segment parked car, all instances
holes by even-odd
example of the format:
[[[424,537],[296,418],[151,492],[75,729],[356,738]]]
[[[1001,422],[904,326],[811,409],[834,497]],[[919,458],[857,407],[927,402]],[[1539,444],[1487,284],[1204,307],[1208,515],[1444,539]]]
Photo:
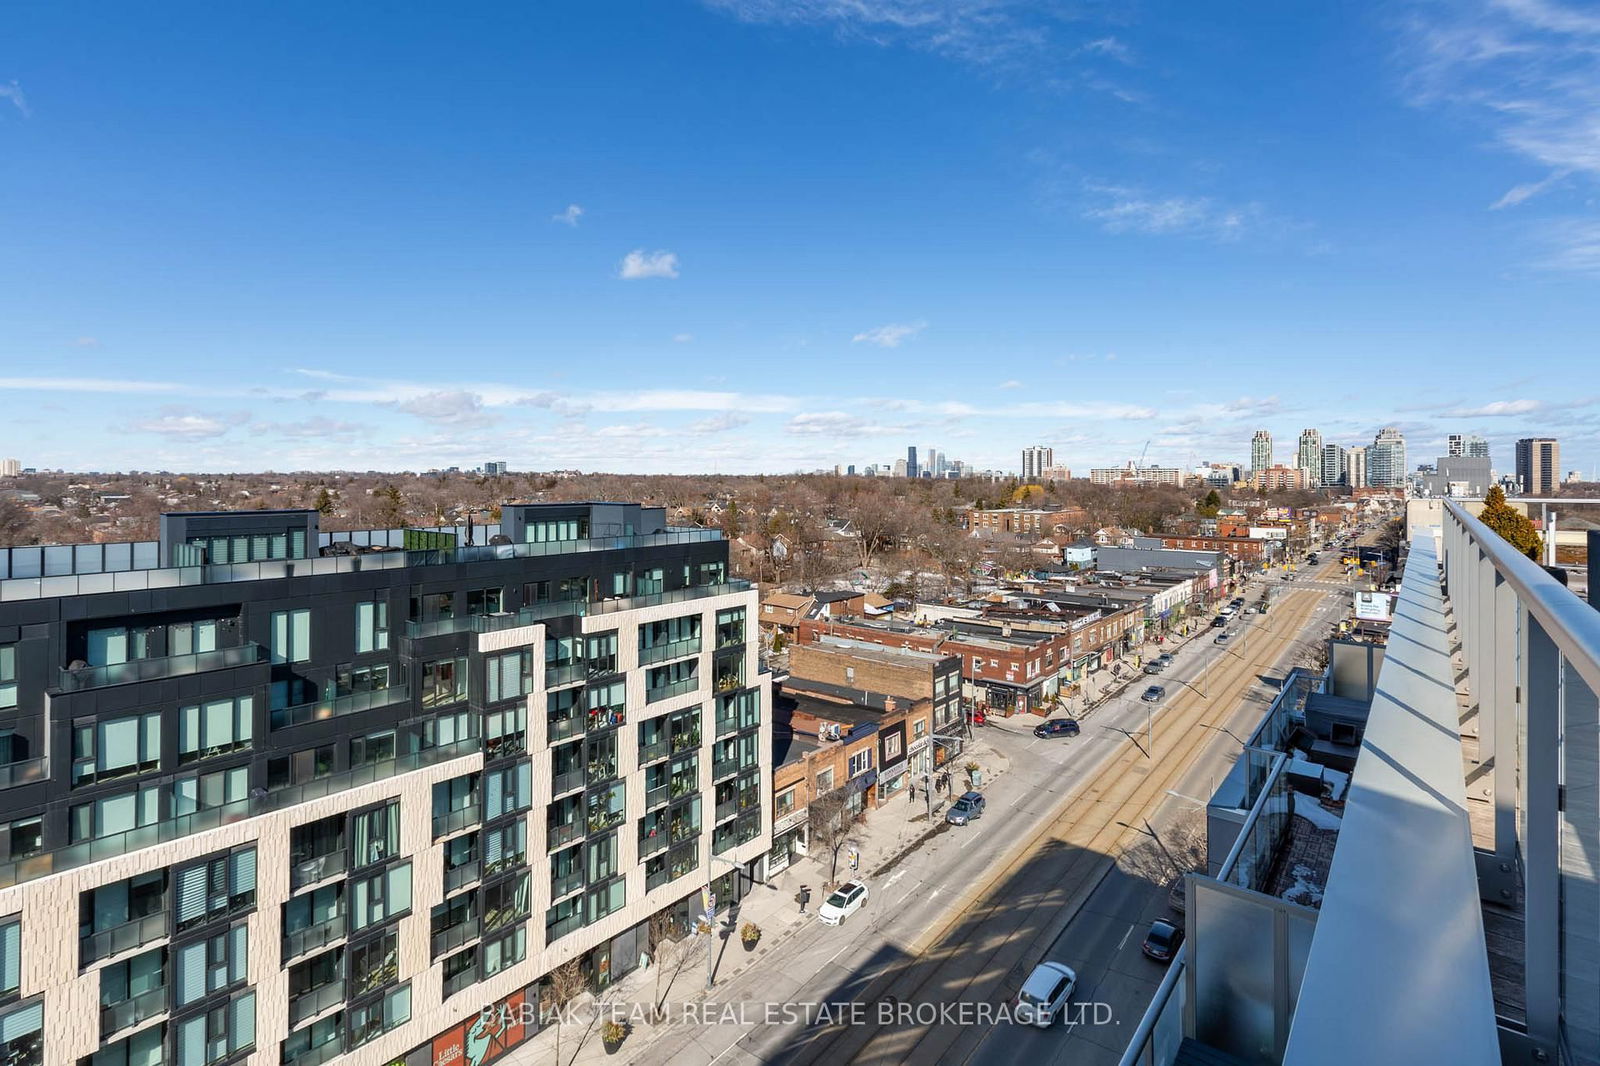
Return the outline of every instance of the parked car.
[[[1142,701],[1150,703],[1156,703],[1161,701],[1166,695],[1166,691],[1164,687],[1160,685],[1150,685],[1144,692],[1141,697]]]
[[[841,885],[827,898],[818,911],[818,920],[824,924],[837,926],[863,906],[868,898],[868,888],[863,882],[852,880]]]
[[[1161,663],[1164,666],[1170,666],[1174,660],[1172,653],[1163,652],[1157,657],[1157,661]]]
[[[1225,631],[1214,637],[1214,644],[1221,646],[1225,646],[1232,642],[1233,632]]]
[[[1184,939],[1184,932],[1181,927],[1164,919],[1156,919],[1152,924],[1142,945],[1143,953],[1149,958],[1163,962],[1170,962]]]
[[[1075,986],[1076,976],[1073,969],[1059,962],[1047,961],[1039,964],[1026,980],[1017,999],[1015,1015],[1016,1020],[1046,1028],[1052,1024],[1058,1011],[1063,1012]]]
[[[981,817],[984,812],[986,803],[982,794],[974,790],[965,793],[953,802],[946,815],[946,821],[953,825],[965,825],[970,821]]]
[[[1227,618],[1224,616],[1219,616],[1211,622],[1211,628],[1223,628],[1227,623]]]
[[[1152,660],[1144,665],[1143,672],[1152,675],[1161,673],[1165,670],[1167,663],[1158,658]]]
[[[1077,720],[1070,718],[1058,718],[1047,720],[1034,728],[1034,736],[1040,738],[1063,737],[1074,737],[1080,735],[1080,726]]]

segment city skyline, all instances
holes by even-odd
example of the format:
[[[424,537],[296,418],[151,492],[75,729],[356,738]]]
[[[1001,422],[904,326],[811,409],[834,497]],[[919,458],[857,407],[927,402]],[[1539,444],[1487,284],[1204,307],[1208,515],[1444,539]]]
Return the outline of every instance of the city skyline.
[[[18,12],[0,78],[8,231],[0,389],[16,415],[0,450],[42,467],[237,470],[474,466],[488,442],[515,469],[773,473],[864,461],[903,439],[939,439],[978,468],[1012,468],[1021,445],[1042,442],[1076,468],[1154,462],[1240,456],[1238,440],[1262,424],[1287,442],[1306,424],[1344,442],[1396,422],[1420,455],[1444,455],[1447,432],[1481,433],[1503,457],[1522,436],[1561,436],[1570,465],[1589,471],[1600,458],[1588,398],[1572,385],[1595,330],[1592,164],[1567,149],[1583,115],[1558,79],[1533,76],[1585,55],[1579,30],[1515,6],[1426,11],[1403,25],[1376,5],[1225,25],[1183,5],[1068,23],[1006,3],[985,20],[963,4],[928,5],[925,19],[898,21],[881,5],[714,3],[499,9],[480,22],[418,11],[375,22],[356,12],[304,9],[276,18],[218,8],[195,12],[179,33],[155,34],[132,12],[109,12],[88,26],[66,9]],[[1478,88],[1514,62],[1554,128],[1534,139]],[[1506,38],[1518,47],[1477,59],[1428,47],[1445,34]],[[1257,86],[1312,67],[1329,75],[1263,105]],[[298,57],[288,85],[279,55]]]

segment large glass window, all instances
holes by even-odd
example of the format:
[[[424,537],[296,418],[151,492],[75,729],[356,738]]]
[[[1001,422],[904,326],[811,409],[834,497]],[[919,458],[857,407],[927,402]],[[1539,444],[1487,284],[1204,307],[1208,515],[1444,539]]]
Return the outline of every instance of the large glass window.
[[[175,951],[174,980],[175,1006],[181,1008],[246,979],[248,963],[248,928],[242,923],[217,935],[181,946]]]
[[[16,645],[0,645],[0,709],[9,709],[18,706],[18,692],[16,668]]]
[[[159,769],[161,746],[161,714],[157,712],[98,721],[82,720],[73,726],[73,782],[75,786],[105,781]]]
[[[625,803],[625,782],[617,781],[609,786],[589,793],[587,797],[587,824],[590,833],[599,832],[620,824],[624,817]]]
[[[724,648],[745,642],[745,608],[739,607],[718,611],[716,617],[716,636],[718,648]]]
[[[596,729],[624,725],[626,718],[626,683],[619,680],[614,682],[589,685],[586,690],[586,706],[588,729]]]
[[[503,612],[504,594],[504,589],[500,587],[469,590],[467,596],[468,615],[480,615],[497,614]]]
[[[174,913],[177,931],[181,932],[220,915],[236,912],[254,905],[256,897],[256,849],[252,846],[179,870],[174,881],[176,888],[176,907]]]
[[[375,938],[353,947],[350,953],[350,995],[360,996],[373,991],[397,979],[399,974],[397,934],[391,930]]]
[[[21,919],[11,919],[0,924],[0,999],[17,995],[20,989],[21,945]]]
[[[466,699],[468,694],[468,682],[467,661],[464,657],[425,662],[423,666],[421,702],[423,707],[430,708]]]
[[[484,945],[484,976],[488,977],[508,967],[524,961],[526,957],[526,925],[519,925],[514,931],[498,939],[490,941]]]
[[[354,882],[351,911],[352,927],[356,932],[376,923],[386,921],[409,911],[412,904],[411,864],[407,862]]]
[[[89,630],[86,639],[86,661],[92,666],[109,666],[151,657],[153,649],[151,637],[152,630],[148,627],[111,626]]]
[[[172,812],[175,817],[241,802],[248,798],[249,786],[249,768],[244,766],[175,779],[172,786]]]
[[[524,528],[525,541],[531,543],[562,542],[586,538],[587,519],[563,519],[561,520],[528,523]]]
[[[152,784],[120,795],[97,798],[91,802],[71,807],[69,814],[69,839],[74,843],[111,836],[155,823],[160,820],[160,789]]]
[[[361,654],[387,649],[389,632],[388,621],[388,603],[380,599],[369,602],[357,603],[356,608],[356,653]]]
[[[531,880],[527,872],[486,887],[483,891],[484,907],[484,932],[489,932],[503,928],[515,922],[519,922],[529,917],[531,904]]]
[[[618,639],[617,633],[613,632],[590,635],[586,640],[587,673],[589,677],[595,677],[616,672],[618,665],[617,661]]]
[[[621,909],[625,901],[625,880],[620,878],[614,881],[591,890],[585,898],[586,922],[592,924],[607,915]]]
[[[400,833],[400,803],[396,801],[375,809],[361,812],[353,816],[353,830],[352,837],[354,845],[351,857],[352,864],[357,868],[382,861],[398,853]]]
[[[520,864],[526,860],[526,820],[518,819],[503,826],[485,831],[484,836],[485,877],[491,875],[501,869]]]
[[[209,758],[250,747],[253,733],[253,697],[241,696],[181,707],[179,713],[179,764],[205,758]]]
[[[364,1006],[353,1008],[349,1011],[349,1047],[353,1049],[411,1020],[411,991],[409,982],[372,1003]]]
[[[202,620],[193,622],[175,623],[167,625],[167,654],[172,655],[182,655],[216,650],[219,624],[216,620]]]
[[[121,1041],[103,1047],[86,1060],[89,1066],[162,1066],[164,1059],[163,1053],[166,1036],[167,1026],[163,1023],[142,1030]]]
[[[484,787],[487,819],[492,820],[503,815],[528,808],[531,803],[531,765],[524,761],[508,767],[484,772]]]
[[[207,1066],[230,1057],[255,1045],[255,992],[246,992],[226,1004],[177,1023],[175,1040],[176,1066]]]
[[[284,612],[274,612],[271,616],[271,659],[276,663],[309,661],[311,657],[310,646],[311,612],[308,608]]]
[[[22,1006],[0,1016],[0,1061],[19,1066],[40,1066],[44,1063],[42,1029],[43,1013],[43,1002],[39,1001],[26,1006]]]
[[[487,674],[487,701],[491,703],[501,700],[525,696],[531,689],[531,655],[527,650],[489,657],[486,662]]]

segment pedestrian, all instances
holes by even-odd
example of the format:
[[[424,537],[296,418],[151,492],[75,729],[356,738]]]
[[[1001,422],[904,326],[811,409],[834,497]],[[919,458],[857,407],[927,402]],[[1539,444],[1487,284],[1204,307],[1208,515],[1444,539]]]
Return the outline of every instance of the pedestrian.
[[[908,785],[908,797],[914,805],[915,797],[915,785],[914,782]]]

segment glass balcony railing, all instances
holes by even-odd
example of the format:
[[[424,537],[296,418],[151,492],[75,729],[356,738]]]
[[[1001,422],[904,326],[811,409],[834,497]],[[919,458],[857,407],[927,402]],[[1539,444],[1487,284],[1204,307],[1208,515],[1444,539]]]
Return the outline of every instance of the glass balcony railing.
[[[582,913],[576,913],[554,921],[547,921],[546,930],[546,943],[552,943],[556,940],[577,930],[582,926]]]
[[[321,854],[297,859],[291,856],[290,865],[290,881],[291,891],[296,891],[307,885],[315,883],[342,873],[348,868],[348,854],[345,848]]]
[[[370,763],[295,786],[290,786],[123,832],[71,845],[0,865],[0,889],[177,839],[272,811],[282,810],[313,799],[445,761],[481,754],[481,742],[475,737],[383,761]]]
[[[113,1034],[141,1023],[168,1010],[168,989],[163,985],[117,1003],[102,1006],[100,1016],[100,1033],[102,1044]]]
[[[713,780],[717,781],[736,775],[742,767],[740,761],[736,758],[729,758],[713,762]]]
[[[581,660],[560,665],[546,664],[544,681],[546,689],[551,689],[586,680],[588,676],[587,664]]]
[[[48,762],[46,758],[41,757],[0,765],[0,790],[6,789],[43,780],[48,776]]]
[[[282,1066],[321,1066],[344,1052],[344,1044],[342,1031],[336,1029],[333,1036],[321,1043],[291,1057],[286,1051]]]
[[[585,718],[577,713],[563,718],[547,717],[547,740],[552,743],[579,735],[585,731]]]
[[[752,587],[750,582],[738,578],[724,583],[692,586],[681,589],[648,595],[608,599],[590,604],[589,614],[596,614],[635,610],[642,608],[749,591]]]
[[[474,965],[459,973],[445,977],[443,981],[443,998],[447,1000],[451,996],[467,989],[478,983],[480,979],[476,966]]]
[[[477,938],[481,931],[481,924],[477,916],[432,934],[430,941],[431,957],[436,959]]]
[[[281,948],[281,961],[285,964],[292,959],[325,947],[344,937],[347,930],[346,915],[337,914],[321,922],[283,934]]]
[[[444,872],[444,890],[447,895],[479,880],[481,876],[480,862],[472,861],[448,868]]]
[[[478,824],[482,821],[480,804],[472,803],[465,807],[433,815],[433,835],[435,840]]]
[[[583,769],[579,767],[554,775],[552,779],[552,796],[556,797],[583,788],[585,781],[585,774]]]
[[[670,842],[668,833],[659,831],[651,835],[642,835],[639,841],[638,850],[639,857],[643,858],[665,849]]]
[[[585,883],[583,872],[580,868],[564,875],[552,877],[551,896],[552,901],[557,900],[582,888]]]
[[[335,980],[293,997],[289,1000],[289,1022],[291,1027],[344,1001],[345,997],[344,981]]]
[[[59,689],[67,693],[138,682],[170,678],[265,662],[269,659],[267,649],[256,643],[247,643],[239,646],[189,654],[141,659],[113,665],[85,667],[73,670],[62,670],[59,675]]]
[[[276,730],[406,702],[409,698],[408,686],[403,683],[382,689],[354,693],[284,708],[276,708],[270,711],[270,728]]]
[[[649,810],[667,803],[671,796],[670,785],[664,784],[646,790],[644,803],[645,809]]]
[[[578,839],[584,835],[583,823],[575,821],[547,827],[547,850],[554,850]]]
[[[646,703],[653,703],[694,691],[699,687],[700,679],[697,675],[646,690]]]
[[[745,730],[758,727],[760,723],[759,710],[724,715],[719,714],[716,721],[716,738],[721,739]]]
[[[514,867],[526,865],[526,852],[522,850],[504,853],[497,859],[484,865],[483,874],[485,878],[493,876],[500,872]]]
[[[666,757],[671,753],[670,741],[663,736],[661,739],[649,742],[640,746],[638,758],[641,765],[656,761]]]
[[[649,647],[640,647],[638,661],[641,666],[663,662],[699,653],[701,649],[701,639],[699,635]]]
[[[167,936],[169,931],[168,915],[164,909],[81,937],[79,951],[80,967],[85,967],[93,962],[131,950]]]
[[[496,737],[485,738],[484,751],[486,760],[491,760],[516,757],[527,753],[526,733],[520,731]]]

